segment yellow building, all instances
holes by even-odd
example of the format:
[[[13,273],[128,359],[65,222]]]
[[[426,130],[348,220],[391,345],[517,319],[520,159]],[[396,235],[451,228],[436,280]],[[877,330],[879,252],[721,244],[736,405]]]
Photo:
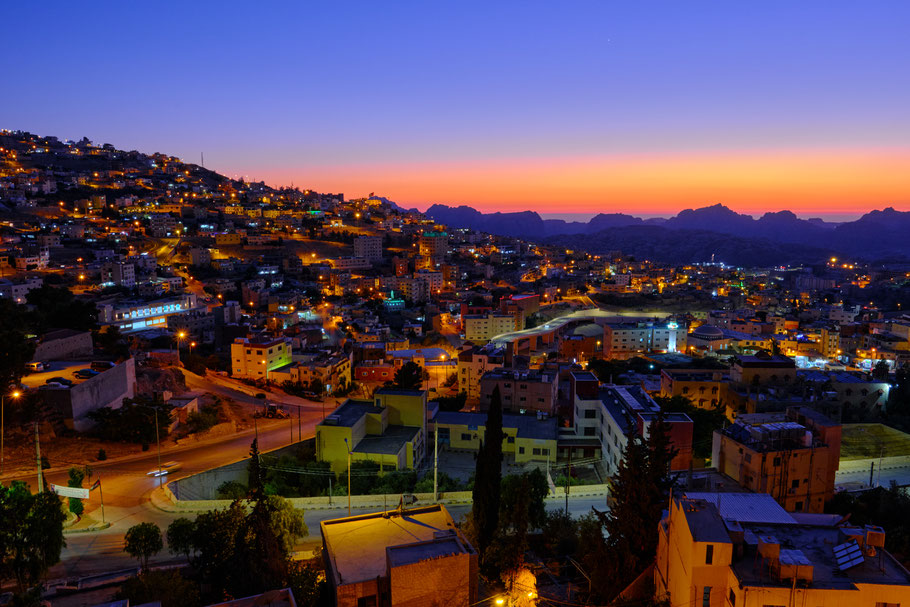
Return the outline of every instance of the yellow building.
[[[557,437],[557,421],[555,417],[539,417],[532,415],[519,415],[503,414],[503,429],[504,437],[502,446],[503,454],[514,458],[515,463],[556,461]],[[434,423],[439,432],[439,444],[451,450],[478,452],[485,433],[486,413],[440,411],[435,416]]]
[[[422,462],[426,449],[426,392],[421,390],[413,391],[382,389],[376,391],[373,401],[347,400],[316,426],[316,454],[318,460],[329,462],[334,472],[339,473],[347,471],[349,450],[352,462],[363,461],[374,461],[386,470],[415,469]]]
[[[262,340],[243,338],[237,338],[231,346],[232,376],[253,379],[271,379],[268,374],[291,364],[292,360],[292,353],[291,340],[282,337],[276,339]]]
[[[410,607],[440,605],[451,607],[469,607],[477,604],[478,586],[478,555],[456,526],[448,511],[440,504],[425,507],[374,513],[324,521],[320,524],[327,578],[337,607],[388,606]]]
[[[789,514],[764,494],[689,493],[671,499],[668,516],[659,523],[659,539],[654,577],[657,598],[669,600],[670,604],[700,607],[766,607],[770,606],[879,607],[898,605],[910,601],[910,573],[884,549],[884,532],[878,527],[836,527],[839,517],[811,517]]]
[[[510,314],[500,314],[491,313],[484,315],[467,315],[463,316],[463,321],[465,340],[481,344],[486,343],[498,335],[516,330],[516,317]]]

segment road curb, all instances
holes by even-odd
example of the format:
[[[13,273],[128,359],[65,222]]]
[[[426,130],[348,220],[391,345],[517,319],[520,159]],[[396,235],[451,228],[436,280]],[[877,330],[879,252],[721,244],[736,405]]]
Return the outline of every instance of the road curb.
[[[64,535],[84,533],[87,533],[104,530],[109,528],[113,525],[111,522],[105,522],[100,524],[81,529],[64,529]]]

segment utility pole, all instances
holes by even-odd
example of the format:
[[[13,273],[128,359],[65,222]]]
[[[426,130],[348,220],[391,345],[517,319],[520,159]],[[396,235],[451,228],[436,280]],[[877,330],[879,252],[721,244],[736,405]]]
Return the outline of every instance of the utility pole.
[[[5,451],[4,439],[5,431],[5,402],[6,394],[0,395],[0,475],[4,473]],[[17,390],[11,393],[10,396],[15,399],[20,396],[20,392]]]
[[[157,407],[154,407],[156,439],[157,449],[158,473],[160,479],[161,472],[161,461],[160,442],[158,422],[158,418],[157,415],[158,411]]]
[[[347,486],[348,502],[348,515],[351,516],[351,453],[350,449],[351,447],[348,442],[347,438],[345,438],[345,443],[348,451],[347,456]]]
[[[438,477],[438,425],[435,425],[434,432],[434,472],[433,499],[434,503],[438,503],[438,483],[437,485]]]
[[[35,432],[36,459],[37,463],[38,487],[38,491],[39,493],[44,491],[44,483],[40,447],[39,428],[37,420],[34,424]]]
[[[569,507],[568,503],[569,501],[570,484],[571,472],[571,463],[572,449],[573,448],[569,447],[568,462],[566,472],[565,497],[565,513],[568,517]]]

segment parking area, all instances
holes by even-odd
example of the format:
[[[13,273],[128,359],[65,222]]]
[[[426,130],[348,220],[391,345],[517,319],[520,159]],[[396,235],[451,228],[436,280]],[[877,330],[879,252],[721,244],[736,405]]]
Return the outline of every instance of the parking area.
[[[75,377],[75,372],[84,369],[90,369],[91,365],[91,361],[54,361],[47,364],[46,369],[41,372],[29,373],[22,378],[21,383],[30,388],[38,387],[45,384],[49,380],[56,377],[61,377],[71,381],[75,384],[85,380]]]

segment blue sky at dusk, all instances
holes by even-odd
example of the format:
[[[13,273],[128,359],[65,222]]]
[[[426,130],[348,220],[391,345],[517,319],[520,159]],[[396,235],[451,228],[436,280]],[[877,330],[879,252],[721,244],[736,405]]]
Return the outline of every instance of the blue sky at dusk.
[[[204,151],[207,167],[229,174],[357,196],[374,192],[422,209],[432,203],[467,204],[486,210],[532,209],[546,214],[615,211],[658,214],[719,202],[750,214],[789,208],[802,215],[850,216],[887,205],[910,211],[910,77],[910,2],[782,2],[741,3],[665,2],[251,3],[19,2],[2,5],[0,127],[111,143],[121,148],[167,152],[195,162]]]

